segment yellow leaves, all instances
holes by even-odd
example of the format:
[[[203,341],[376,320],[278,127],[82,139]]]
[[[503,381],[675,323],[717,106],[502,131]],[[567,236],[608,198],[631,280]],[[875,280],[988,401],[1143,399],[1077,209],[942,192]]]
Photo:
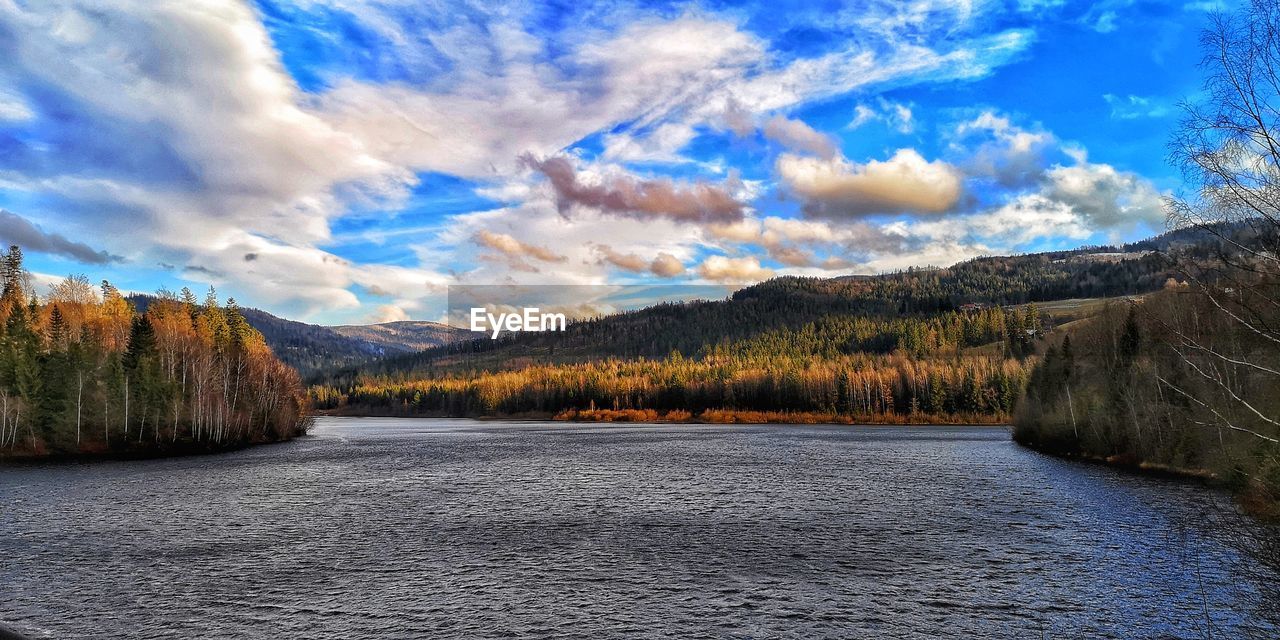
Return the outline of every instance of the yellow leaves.
[[[956,400],[956,412],[965,412],[961,420],[987,422],[1002,418],[1009,407],[992,400],[1006,380],[1021,386],[1030,363],[987,356],[955,356],[945,359],[916,360],[904,355],[855,354],[825,359],[800,358],[780,361],[766,356],[744,357],[673,358],[666,360],[634,360],[608,359],[573,363],[529,365],[519,369],[498,371],[442,370],[414,380],[364,378],[349,395],[328,387],[312,394],[325,398],[325,406],[412,406],[414,411],[489,415],[535,411],[553,413],[569,409],[584,411],[590,402],[604,408],[565,419],[629,420],[640,414],[613,414],[608,411],[684,410],[699,407],[769,411],[804,409],[813,415],[854,414],[875,422],[938,419],[948,415],[938,408],[924,418],[918,407],[942,406],[926,397],[937,386],[955,398],[968,391],[966,399]]]

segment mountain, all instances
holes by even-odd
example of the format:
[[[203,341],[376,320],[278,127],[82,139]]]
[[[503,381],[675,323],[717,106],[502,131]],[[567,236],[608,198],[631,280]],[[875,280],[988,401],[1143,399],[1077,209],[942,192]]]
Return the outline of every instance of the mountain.
[[[268,344],[282,361],[296,368],[305,379],[324,371],[358,365],[378,358],[405,354],[443,345],[453,340],[460,331],[438,323],[419,321],[406,321],[372,325],[322,326],[284,319],[257,309],[243,309],[247,321],[264,335]]]
[[[871,276],[833,278],[777,277],[743,289],[724,299],[664,304],[570,324],[565,331],[513,333],[498,339],[466,339],[414,353],[394,355],[318,375],[311,389],[313,403],[319,409],[358,415],[551,416],[582,420],[655,420],[721,422],[813,421],[986,423],[1007,422],[1048,337],[1117,306],[1118,299],[1163,300],[1186,286],[1171,256],[1186,263],[1249,244],[1250,228],[1225,226],[1206,233],[1178,231],[1132,245],[971,259],[945,268],[922,268]]]
[[[823,322],[830,318],[865,318],[875,326],[839,328],[842,352],[852,352],[874,343],[881,352],[892,351],[904,337],[900,333],[917,329],[893,322],[912,319],[927,323],[943,316],[985,308],[1074,299],[1100,298],[1147,293],[1160,289],[1173,274],[1164,258],[1145,247],[1126,246],[971,259],[946,268],[917,268],[882,275],[830,278],[778,277],[737,291],[727,299],[664,304],[601,318],[571,323],[565,332],[511,334],[499,339],[460,340],[418,352],[396,354],[326,374],[329,383],[346,385],[361,375],[417,376],[444,369],[516,369],[533,364],[560,364],[612,358],[665,358],[674,353],[695,359],[712,352],[745,348],[760,340],[795,340],[778,333],[805,334],[828,331]],[[1069,314],[1053,313],[1053,322],[1070,321]]]
[[[263,334],[265,341],[279,359],[295,369],[306,379],[324,371],[359,365],[378,358],[415,352],[427,348],[446,344],[457,331],[439,323],[408,321],[365,326],[351,325],[331,327],[285,319],[255,308],[242,308],[241,312],[249,324]],[[136,293],[128,298],[140,312],[144,312],[155,297]]]
[[[328,327],[333,331],[343,336],[381,347],[387,354],[420,351],[446,344],[456,339],[461,333],[458,329],[439,323],[424,321],[398,321],[369,325],[343,325]]]
[[[284,319],[257,309],[243,309],[247,321],[262,333],[276,354],[308,379],[349,380],[359,374],[406,374],[442,366],[517,368],[533,362],[570,362],[606,358],[663,358],[674,352],[694,358],[713,348],[781,330],[797,330],[831,315],[876,318],[922,317],[986,306],[1142,294],[1160,289],[1174,274],[1158,251],[1179,250],[1211,255],[1222,242],[1216,234],[1197,229],[1178,230],[1124,246],[1084,247],[1076,250],[977,258],[943,268],[915,268],[892,273],[831,278],[779,277],[740,290],[728,299],[667,304],[571,324],[567,332],[514,334],[498,340],[472,340],[467,332],[434,322],[406,321],[369,325],[320,326]],[[1251,231],[1246,225],[1220,225],[1219,234],[1244,241]],[[144,309],[146,296],[134,296],[135,303]]]

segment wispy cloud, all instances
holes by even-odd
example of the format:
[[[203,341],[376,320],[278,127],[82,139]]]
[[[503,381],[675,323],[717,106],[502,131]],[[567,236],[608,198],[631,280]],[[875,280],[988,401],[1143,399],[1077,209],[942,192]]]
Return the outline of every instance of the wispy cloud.
[[[1112,94],[1104,94],[1103,99],[1111,108],[1111,117],[1126,120],[1141,118],[1158,118],[1167,115],[1172,111],[1169,105],[1163,103],[1159,100],[1135,95],[1119,96]]]

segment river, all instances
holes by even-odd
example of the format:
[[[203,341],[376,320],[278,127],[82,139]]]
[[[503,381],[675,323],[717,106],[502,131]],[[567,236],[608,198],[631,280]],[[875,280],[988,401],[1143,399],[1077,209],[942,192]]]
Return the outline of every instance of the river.
[[[311,437],[222,455],[128,462],[0,467],[0,620],[34,637],[224,638],[605,637],[733,638],[1084,637],[1278,637],[1279,606],[1261,586],[1278,580],[1224,540],[1222,523],[1238,521],[1227,499],[1202,487],[1051,458],[1017,447],[1003,428],[933,427],[590,425],[439,420],[321,418]]]

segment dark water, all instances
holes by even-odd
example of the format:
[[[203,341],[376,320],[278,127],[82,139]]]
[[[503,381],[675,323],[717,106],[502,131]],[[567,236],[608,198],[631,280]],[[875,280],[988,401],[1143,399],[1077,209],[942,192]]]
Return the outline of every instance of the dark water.
[[[139,462],[0,468],[0,619],[36,637],[220,638],[601,637],[737,638],[894,637],[1277,637],[1276,606],[1258,586],[1276,575],[1252,575],[1248,557],[1225,544],[1206,522],[1231,516],[1223,500],[1205,489],[1050,459],[1013,446],[1004,429],[759,426],[584,426],[429,420],[324,419],[311,438],[220,456]]]

